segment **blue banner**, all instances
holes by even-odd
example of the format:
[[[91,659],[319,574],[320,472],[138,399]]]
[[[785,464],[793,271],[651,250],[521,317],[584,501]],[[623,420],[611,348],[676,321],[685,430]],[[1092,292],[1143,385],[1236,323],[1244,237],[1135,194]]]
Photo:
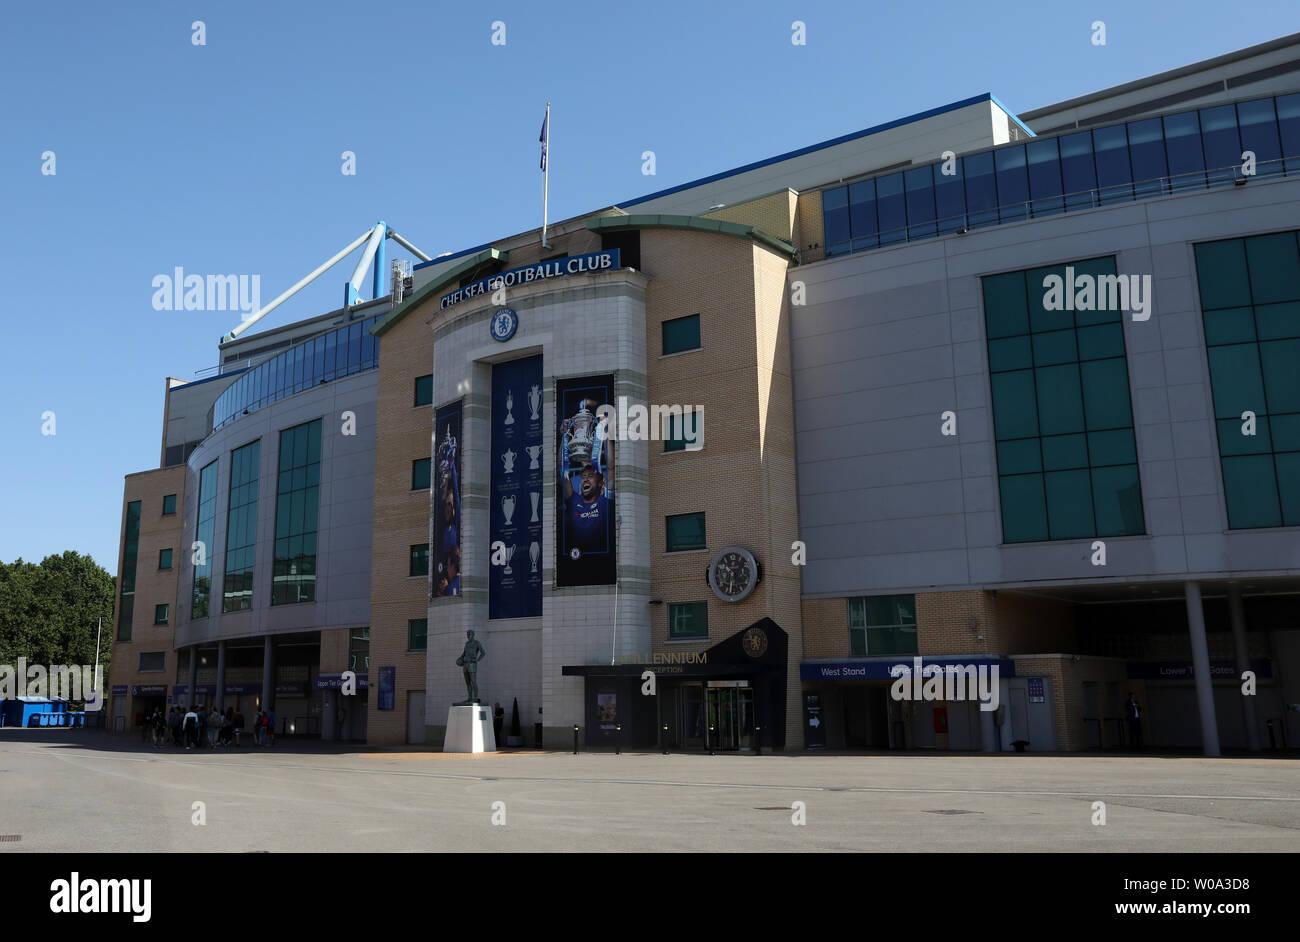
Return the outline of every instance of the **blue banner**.
[[[489,555],[489,619],[541,616],[542,612],[542,577],[541,552],[542,530],[542,356],[536,356],[493,365],[492,396]]]
[[[378,709],[392,711],[395,707],[395,666],[379,666],[378,695]]]
[[[461,401],[456,401],[437,410],[435,425],[436,449],[434,465],[434,540],[431,548],[432,566],[431,592],[434,597],[457,596],[461,591],[460,568],[461,559],[460,472]]]
[[[915,670],[916,656],[874,660],[801,663],[800,668],[801,679],[806,681],[825,680],[892,680],[896,678],[890,671],[897,666],[906,667],[910,672]],[[968,666],[998,667],[1000,678],[1015,677],[1015,666],[1012,660],[983,657],[961,658],[935,656],[920,657],[922,667],[933,665],[943,668],[945,672]]]

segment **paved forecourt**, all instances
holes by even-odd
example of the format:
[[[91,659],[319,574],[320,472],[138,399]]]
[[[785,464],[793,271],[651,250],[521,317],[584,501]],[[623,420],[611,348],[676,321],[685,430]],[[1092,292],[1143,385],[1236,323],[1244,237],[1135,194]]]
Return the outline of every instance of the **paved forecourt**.
[[[474,757],[413,750],[349,752],[317,744],[195,752],[154,748],[94,731],[0,731],[0,770],[6,798],[0,811],[0,851],[119,851],[691,851],[1300,851],[1300,759],[1037,755],[769,755],[501,753]],[[1105,802],[1105,825],[1099,825],[1094,802]]]

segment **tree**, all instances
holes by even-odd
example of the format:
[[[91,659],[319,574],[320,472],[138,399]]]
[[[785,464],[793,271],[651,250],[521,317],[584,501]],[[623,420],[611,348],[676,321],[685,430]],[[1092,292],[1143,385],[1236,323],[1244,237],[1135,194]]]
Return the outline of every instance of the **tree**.
[[[100,617],[104,619],[104,641],[100,643],[99,661],[106,677],[111,650],[115,589],[115,579],[91,558],[71,550],[59,555],[48,555],[39,565],[19,559],[10,564],[0,562],[0,663],[16,666],[18,657],[24,657],[28,664],[94,665],[95,661],[97,624]]]

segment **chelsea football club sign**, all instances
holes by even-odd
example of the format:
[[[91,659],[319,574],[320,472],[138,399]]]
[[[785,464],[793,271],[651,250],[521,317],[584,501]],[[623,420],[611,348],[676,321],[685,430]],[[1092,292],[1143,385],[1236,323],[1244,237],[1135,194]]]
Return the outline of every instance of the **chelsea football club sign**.
[[[518,315],[512,309],[502,308],[495,313],[490,321],[490,332],[493,339],[499,342],[506,342],[513,337],[518,327]]]
[[[494,274],[464,286],[443,296],[440,301],[440,309],[445,309],[457,303],[493,292],[501,288],[512,288],[543,280],[571,275],[616,270],[620,263],[619,249],[608,249],[598,252],[550,260]]]

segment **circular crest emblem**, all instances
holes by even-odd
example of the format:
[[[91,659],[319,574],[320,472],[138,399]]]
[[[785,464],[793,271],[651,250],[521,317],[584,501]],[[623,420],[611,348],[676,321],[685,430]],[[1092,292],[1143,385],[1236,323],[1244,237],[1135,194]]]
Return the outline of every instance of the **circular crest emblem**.
[[[518,327],[518,315],[512,309],[502,308],[493,315],[490,321],[490,332],[493,339],[499,342],[506,342],[513,337]]]
[[[579,548],[575,547],[570,550],[569,554],[572,559],[577,560],[581,557],[581,552]]]
[[[768,645],[768,639],[765,632],[761,628],[751,627],[742,638],[742,647],[748,655],[754,658],[760,657],[766,652]]]

